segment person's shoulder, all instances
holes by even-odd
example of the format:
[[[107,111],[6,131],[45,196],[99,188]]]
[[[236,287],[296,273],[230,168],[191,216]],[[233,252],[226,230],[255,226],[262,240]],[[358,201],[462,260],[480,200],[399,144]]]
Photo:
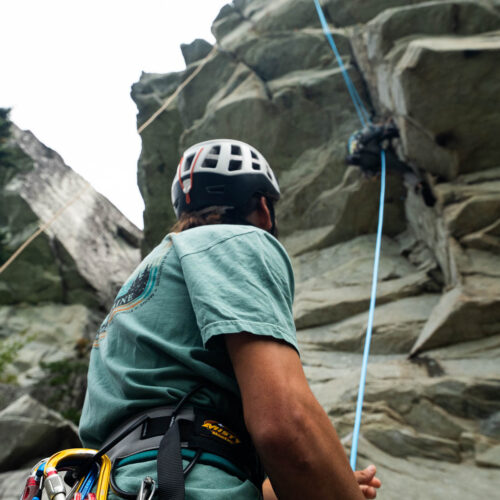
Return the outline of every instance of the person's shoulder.
[[[226,224],[213,224],[189,229],[177,234],[172,234],[172,240],[180,255],[181,256],[191,253],[195,253],[205,251],[215,247],[228,246],[242,246],[256,251],[274,248],[281,253],[287,253],[277,239],[266,231],[254,226],[248,225]]]

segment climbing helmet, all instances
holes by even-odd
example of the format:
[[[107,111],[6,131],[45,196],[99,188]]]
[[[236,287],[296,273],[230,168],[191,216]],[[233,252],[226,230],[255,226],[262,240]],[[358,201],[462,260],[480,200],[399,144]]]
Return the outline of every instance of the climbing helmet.
[[[243,142],[230,139],[215,139],[196,144],[187,149],[181,157],[172,186],[171,194],[172,202],[177,219],[182,213],[196,211],[213,206],[222,206],[228,208],[237,208],[245,206],[253,195],[259,194],[277,201],[280,196],[280,190],[276,177],[263,155],[255,148]]]

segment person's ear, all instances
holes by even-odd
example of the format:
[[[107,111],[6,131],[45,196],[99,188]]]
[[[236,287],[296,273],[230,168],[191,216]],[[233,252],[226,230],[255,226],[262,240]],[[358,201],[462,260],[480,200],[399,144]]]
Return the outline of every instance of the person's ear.
[[[263,230],[269,231],[272,227],[272,219],[269,207],[268,206],[266,198],[261,195],[258,206],[259,218],[259,225]]]

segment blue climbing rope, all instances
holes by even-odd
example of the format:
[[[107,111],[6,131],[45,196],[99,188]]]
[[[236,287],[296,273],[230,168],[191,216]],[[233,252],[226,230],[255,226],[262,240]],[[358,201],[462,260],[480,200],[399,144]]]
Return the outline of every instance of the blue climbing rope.
[[[360,97],[346,69],[331,33],[321,6],[318,0],[314,0],[317,12],[325,35],[334,53],[349,92],[363,127],[365,127],[370,121],[369,114]]]
[[[350,461],[351,468],[355,471],[364,396],[366,381],[367,368],[372,334],[374,313],[376,300],[376,293],[377,285],[383,222],[386,178],[386,159],[385,152],[382,148],[381,153],[381,184],[379,208],[378,223],[371,293],[367,329],[362,364],[356,410],[355,420],[352,438]],[[334,53],[360,120],[363,127],[365,127],[371,123],[369,115],[344,65],[328,26],[327,22],[320,4],[318,0],[314,0],[317,12],[325,35]]]
[[[355,421],[353,433],[350,460],[351,468],[355,470],[362,412],[368,360],[372,333],[376,296],[380,255],[384,210],[385,189],[386,167],[386,159],[385,152],[382,148],[381,155],[381,184],[379,208],[378,223],[373,272],[371,295],[367,329],[362,364],[356,411]]]

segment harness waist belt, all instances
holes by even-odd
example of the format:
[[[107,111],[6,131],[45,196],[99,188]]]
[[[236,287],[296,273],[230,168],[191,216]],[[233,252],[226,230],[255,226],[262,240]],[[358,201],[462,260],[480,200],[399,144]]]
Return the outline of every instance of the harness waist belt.
[[[179,426],[175,433],[180,436],[180,448],[197,451],[196,458],[197,462],[216,466],[233,475],[239,470],[238,477],[243,480],[250,479],[260,491],[264,475],[261,465],[248,433],[241,423],[227,419],[210,410],[194,407],[183,408],[175,414],[175,426]],[[127,421],[114,432],[103,445],[103,450],[121,435],[124,435],[107,453],[113,464],[113,471],[111,475],[111,486],[121,497],[135,499],[137,492],[133,493],[124,492],[118,488],[114,479],[115,465],[128,457],[141,453],[159,449],[165,446],[162,442],[165,436],[169,441],[173,422],[172,415],[174,407],[160,407],[140,413]],[[231,463],[234,467],[224,467],[224,460],[210,460],[210,454],[219,456]],[[162,455],[159,451],[158,456],[158,466]]]

